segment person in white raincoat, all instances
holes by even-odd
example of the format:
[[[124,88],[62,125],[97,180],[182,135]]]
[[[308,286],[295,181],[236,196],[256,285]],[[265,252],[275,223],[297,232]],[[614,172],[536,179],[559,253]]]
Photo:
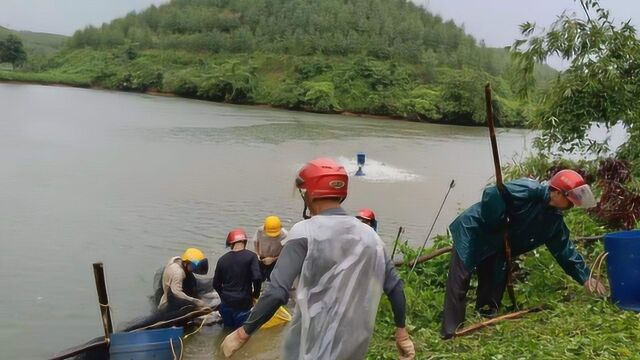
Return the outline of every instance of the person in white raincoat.
[[[290,231],[285,245],[271,276],[271,282],[267,287],[244,325],[226,337],[221,346],[225,356],[229,357],[239,350],[258,329],[273,316],[278,307],[287,303],[290,289],[296,277],[299,277],[296,294],[296,307],[283,348],[283,359],[321,359],[352,360],[365,359],[373,331],[379,300],[384,290],[391,302],[396,328],[395,338],[401,359],[413,359],[415,355],[414,347],[405,328],[405,310],[406,304],[402,282],[397,275],[393,264],[385,253],[382,241],[373,229],[345,212],[340,206],[347,196],[348,176],[344,168],[332,159],[320,158],[307,163],[299,172],[296,184],[305,202],[304,220],[294,225]],[[312,217],[307,216],[307,207]]]

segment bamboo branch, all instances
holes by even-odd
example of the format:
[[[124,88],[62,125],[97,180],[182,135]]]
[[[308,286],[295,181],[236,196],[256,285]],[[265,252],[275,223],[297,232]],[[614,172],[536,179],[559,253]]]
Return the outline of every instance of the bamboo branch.
[[[471,325],[455,333],[455,337],[463,336],[467,335],[485,327],[492,325],[505,320],[509,320],[516,319],[520,318],[529,313],[533,313],[538,312],[544,310],[544,305],[536,307],[502,315],[488,320]]]
[[[394,264],[396,267],[400,267],[404,265],[410,266],[413,265],[414,261],[415,261],[416,264],[428,261],[438,256],[449,252],[452,250],[452,246],[446,246],[448,247],[441,248],[432,252],[428,254],[423,255],[416,259],[417,260],[408,261],[400,260],[395,262]]]

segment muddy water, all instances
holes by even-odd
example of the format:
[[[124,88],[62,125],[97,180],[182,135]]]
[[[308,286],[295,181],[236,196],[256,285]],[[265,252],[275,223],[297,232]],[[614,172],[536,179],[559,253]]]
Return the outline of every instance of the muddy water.
[[[37,359],[100,335],[101,329],[90,263],[104,261],[115,324],[148,313],[154,271],[189,246],[201,247],[209,256],[212,266],[224,250],[224,237],[231,227],[241,226],[253,232],[265,216],[277,213],[288,227],[300,219],[301,203],[292,186],[295,171],[307,160],[322,155],[337,158],[355,173],[355,153],[366,152],[365,178],[353,178],[345,208],[354,212],[362,206],[374,208],[380,221],[380,234],[390,248],[399,225],[407,228],[405,236],[413,244],[421,244],[451,179],[457,183],[436,226],[442,232],[459,210],[478,200],[483,186],[490,180],[493,169],[486,129],[426,124],[399,121],[311,114],[250,107],[230,106],[191,100],[69,88],[0,84],[0,271],[0,289],[0,359]],[[188,340],[187,359],[212,359],[221,337],[219,326],[207,327]],[[244,359],[278,359],[281,328],[260,332],[245,350]],[[528,132],[515,130],[499,132],[500,149],[505,160],[527,150]]]

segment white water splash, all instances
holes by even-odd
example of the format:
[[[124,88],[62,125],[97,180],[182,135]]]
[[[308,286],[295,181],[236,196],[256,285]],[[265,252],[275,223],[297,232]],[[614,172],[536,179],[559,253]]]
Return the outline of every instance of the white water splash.
[[[421,180],[422,176],[412,173],[408,170],[399,168],[376,160],[371,158],[366,158],[365,165],[363,168],[364,176],[354,176],[358,168],[356,157],[352,158],[341,156],[336,159],[337,161],[344,166],[351,178],[369,182],[387,183],[400,182],[412,182]]]

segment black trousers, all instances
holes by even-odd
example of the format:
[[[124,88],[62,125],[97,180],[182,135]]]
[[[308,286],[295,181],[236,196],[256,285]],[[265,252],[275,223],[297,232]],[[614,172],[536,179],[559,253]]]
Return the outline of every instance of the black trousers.
[[[262,275],[263,281],[270,281],[270,277],[271,273],[275,266],[276,262],[275,260],[271,265],[265,265],[264,263],[260,262],[259,261],[260,270]]]
[[[472,272],[467,270],[454,248],[452,253],[448,276],[446,283],[446,287],[441,335],[445,339],[453,337],[458,329],[462,327],[465,318],[467,293],[469,289]],[[497,255],[494,255],[482,261],[477,267],[476,272],[478,276],[478,281],[476,305],[476,309],[481,309],[485,307],[497,311],[500,307],[506,284],[503,276],[501,280],[496,281],[496,265]]]

